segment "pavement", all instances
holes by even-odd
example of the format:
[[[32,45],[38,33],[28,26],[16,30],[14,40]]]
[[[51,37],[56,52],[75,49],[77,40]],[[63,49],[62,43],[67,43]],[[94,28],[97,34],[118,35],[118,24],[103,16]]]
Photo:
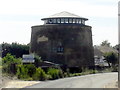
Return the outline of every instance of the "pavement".
[[[109,83],[116,82],[118,79],[118,73],[114,73],[116,72],[112,73],[105,73],[93,74],[81,76],[72,77],[66,78],[55,80],[49,81],[45,81],[31,86],[25,87],[28,88],[105,88],[105,85],[108,85]]]
[[[118,77],[118,73],[101,73],[99,74],[95,74],[80,76],[65,78],[55,80],[43,81],[28,81],[14,80],[8,81],[4,87],[5,88],[25,88],[23,87],[28,88],[117,88],[117,82],[116,84]]]
[[[104,86],[104,88],[118,88],[118,81],[115,81],[111,82]]]

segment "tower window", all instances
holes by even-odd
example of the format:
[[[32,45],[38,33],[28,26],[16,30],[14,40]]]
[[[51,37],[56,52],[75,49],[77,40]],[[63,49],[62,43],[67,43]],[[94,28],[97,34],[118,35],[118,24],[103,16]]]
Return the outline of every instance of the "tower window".
[[[69,19],[69,23],[72,23],[72,19]]]
[[[68,19],[65,19],[65,23],[68,23]]]
[[[76,19],[76,23],[79,23],[79,19]]]
[[[81,20],[80,18],[79,21],[80,25],[82,21]]]
[[[64,19],[62,17],[61,22],[62,23],[64,23]]]
[[[53,19],[53,23],[56,23],[56,19]]]
[[[57,23],[60,23],[60,19],[57,19]]]
[[[77,22],[75,21],[77,20],[73,19],[73,23]]]
[[[52,19],[49,19],[49,22],[50,24],[53,23]]]
[[[63,53],[64,50],[62,46],[58,46],[60,47],[57,47],[57,52],[59,53]]]

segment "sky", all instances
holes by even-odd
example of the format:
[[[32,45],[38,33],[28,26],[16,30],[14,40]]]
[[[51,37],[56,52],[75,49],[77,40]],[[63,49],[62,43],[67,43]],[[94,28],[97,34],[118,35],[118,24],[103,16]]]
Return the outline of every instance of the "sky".
[[[44,22],[40,20],[43,18],[48,17],[54,14],[64,11],[66,11],[89,19],[90,20],[86,21],[86,25],[92,26],[92,31],[93,45],[100,45],[102,41],[107,40],[111,43],[112,46],[118,44],[118,0],[0,0],[0,43],[6,42],[9,43],[16,42],[22,44],[27,44],[30,42],[31,36],[31,27],[37,25],[42,25],[43,23]]]

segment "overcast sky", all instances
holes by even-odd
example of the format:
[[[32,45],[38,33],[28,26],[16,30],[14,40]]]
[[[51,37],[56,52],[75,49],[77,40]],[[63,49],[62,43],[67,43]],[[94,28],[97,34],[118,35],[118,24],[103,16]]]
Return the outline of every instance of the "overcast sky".
[[[92,26],[93,42],[94,45],[99,45],[102,41],[107,40],[114,46],[115,45],[118,43],[118,0],[0,0],[0,35],[0,43],[5,42],[9,43],[16,42],[20,43],[21,44],[26,44],[30,42],[31,34],[31,26],[40,25],[44,23],[41,20],[41,18],[47,17],[54,14],[64,11],[66,11],[89,19],[90,20],[86,21],[86,24]]]

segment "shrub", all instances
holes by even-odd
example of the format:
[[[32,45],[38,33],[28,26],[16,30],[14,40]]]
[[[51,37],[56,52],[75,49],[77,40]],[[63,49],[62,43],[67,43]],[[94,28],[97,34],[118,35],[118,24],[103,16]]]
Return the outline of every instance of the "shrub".
[[[68,77],[68,75],[65,71],[64,73],[64,77]]]
[[[51,80],[52,78],[52,76],[47,74],[46,73],[46,78],[47,80]]]
[[[92,70],[92,74],[98,73],[98,71],[96,70]]]
[[[35,66],[37,67],[41,66],[38,64],[43,61],[42,60],[41,57],[36,54],[34,54],[35,58],[34,56],[35,62]]]
[[[23,67],[28,69],[28,72],[27,72],[30,77],[32,77],[35,72],[36,72],[36,68],[34,64],[29,64],[27,65],[23,65],[25,66]]]
[[[35,72],[36,72],[36,68],[35,65],[31,64],[27,64],[29,65],[18,65],[17,68],[18,66],[17,73],[18,74],[16,74],[19,79],[30,80],[32,80],[32,77]]]
[[[47,74],[50,75],[51,75],[52,79],[56,79],[61,78],[63,77],[63,73],[62,70],[53,68],[49,68]]]
[[[10,54],[8,53],[2,60],[2,66],[3,68],[2,69],[3,73],[8,73],[9,74],[16,73],[17,69],[16,65],[19,64],[21,64],[22,59],[20,58],[16,58]]]
[[[83,74],[81,73],[73,73],[72,75],[71,73],[69,77],[80,76]]]
[[[28,75],[28,68],[24,68],[26,67],[23,65],[18,65],[17,74],[16,74],[19,80],[20,79],[26,79],[31,77]]]
[[[82,75],[93,74],[98,73],[98,71],[96,70],[86,68],[82,68],[82,74],[81,72]]]
[[[59,77],[62,78],[64,77],[63,72],[60,68],[59,70]]]
[[[44,71],[42,71],[44,70],[40,68],[36,68],[36,71],[34,75],[33,73],[33,80],[41,80],[42,81],[47,79],[47,77]]]

